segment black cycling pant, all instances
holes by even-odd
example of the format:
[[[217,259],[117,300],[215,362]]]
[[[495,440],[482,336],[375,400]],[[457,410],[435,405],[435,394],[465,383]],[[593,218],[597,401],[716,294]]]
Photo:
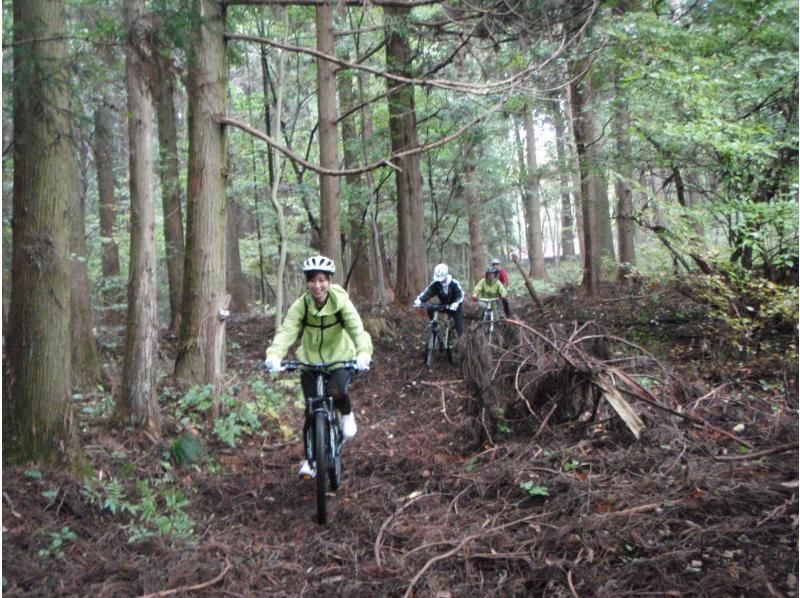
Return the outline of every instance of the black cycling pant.
[[[339,368],[331,372],[326,385],[327,394],[333,398],[335,408],[343,415],[351,414],[352,408],[349,396],[347,390],[352,377],[351,370],[344,368]],[[312,397],[316,396],[316,374],[308,371],[303,371],[301,375],[301,383],[303,391],[305,397]]]
[[[509,302],[507,297],[501,297],[500,300],[503,306],[503,309],[506,317],[509,318],[511,315]]]
[[[464,322],[463,313],[463,304],[459,304],[458,309],[454,311],[449,309],[443,311],[454,320],[456,332],[458,337],[461,337],[463,333]],[[437,310],[428,307],[427,311],[429,319],[433,321]]]

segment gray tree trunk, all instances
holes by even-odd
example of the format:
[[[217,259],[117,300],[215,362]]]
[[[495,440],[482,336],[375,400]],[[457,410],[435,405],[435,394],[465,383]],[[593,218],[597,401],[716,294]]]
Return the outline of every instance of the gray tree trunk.
[[[173,334],[178,332],[180,323],[185,254],[184,245],[182,201],[182,193],[180,181],[180,168],[177,145],[177,120],[174,101],[175,87],[175,77],[171,60],[161,51],[158,55],[157,115],[158,121],[159,155],[159,170],[162,192],[162,204],[168,287],[169,291],[170,319],[169,329]]]
[[[468,219],[469,241],[469,260],[470,284],[474,286],[483,275],[486,267],[486,260],[482,240],[482,224],[478,188],[475,174],[476,170],[476,148],[471,136],[466,136],[463,159],[464,193]]]
[[[544,263],[543,240],[541,220],[540,189],[540,178],[536,156],[535,145],[535,134],[531,108],[527,105],[524,114],[524,119],[526,135],[526,160],[527,164],[526,199],[528,216],[527,229],[528,246],[530,261],[530,273],[535,279],[547,280],[547,274]]]
[[[177,377],[192,384],[213,384],[217,390],[221,389],[225,360],[225,325],[218,317],[220,309],[227,309],[230,297],[226,292],[225,268],[226,264],[226,146],[224,129],[216,120],[216,115],[226,114],[226,86],[227,70],[224,34],[225,24],[225,8],[216,0],[193,0],[194,21],[189,69],[189,136],[186,253],[183,292],[183,309],[175,372]]]
[[[13,3],[14,21],[14,167],[12,281],[6,348],[9,370],[3,381],[7,391],[2,399],[4,462],[67,463],[75,457],[76,446],[71,405],[71,351],[67,350],[70,340],[69,227],[70,200],[63,183],[77,176],[78,167],[67,116],[70,112],[69,88],[63,77],[67,70],[68,50],[63,2],[48,0],[18,0]]]
[[[400,170],[396,174],[398,232],[395,301],[407,304],[424,288],[428,280],[425,236],[424,197],[419,154],[415,153],[399,158],[395,161]],[[388,94],[389,122],[392,153],[419,148],[416,124],[414,86],[400,85],[390,81]],[[386,49],[387,71],[404,76],[413,75],[411,66],[412,52],[404,30],[410,15],[410,8],[384,7],[384,15],[387,40]]]
[[[155,137],[155,105],[151,85],[153,75],[150,64],[142,53],[152,34],[144,0],[124,0],[125,23],[128,33],[128,44],[126,48],[126,79],[128,95],[129,161],[130,179],[131,223],[130,274],[128,288],[128,305],[123,373],[123,391],[116,405],[117,416],[133,426],[145,428],[156,435],[160,434],[160,417],[157,398],[158,326],[154,188],[155,168],[153,153]]]
[[[569,166],[571,162],[568,150],[568,142],[565,135],[565,123],[560,101],[554,101],[554,108],[552,112],[556,138],[556,147],[559,166],[559,177],[561,188],[561,252],[562,258],[570,258],[575,256],[573,219],[570,192],[571,183],[569,173]]]

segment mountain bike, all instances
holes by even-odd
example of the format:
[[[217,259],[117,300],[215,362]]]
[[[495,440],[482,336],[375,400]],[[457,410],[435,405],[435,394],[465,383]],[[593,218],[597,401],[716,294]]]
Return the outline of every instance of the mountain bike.
[[[290,372],[298,369],[314,373],[316,385],[315,397],[306,397],[304,433],[304,444],[305,456],[316,473],[316,507],[317,521],[321,524],[325,524],[327,520],[326,502],[327,484],[334,491],[338,489],[341,481],[343,436],[339,412],[333,407],[333,398],[327,395],[326,388],[331,369],[334,366],[356,371],[356,362],[351,360],[312,364],[294,360],[282,361],[282,369]]]
[[[491,298],[487,299],[479,298],[478,301],[480,308],[480,315],[479,320],[481,324],[486,327],[485,331],[490,344],[493,339],[495,324],[495,322],[499,320],[498,310],[499,298]]]
[[[450,364],[454,363],[452,350],[454,346],[452,342],[454,321],[450,317],[444,316],[446,321],[443,328],[440,323],[441,314],[450,307],[446,304],[434,304],[422,303],[418,307],[432,310],[436,312],[434,318],[430,320],[427,340],[426,344],[425,361],[427,368],[431,369],[437,352],[444,352]]]

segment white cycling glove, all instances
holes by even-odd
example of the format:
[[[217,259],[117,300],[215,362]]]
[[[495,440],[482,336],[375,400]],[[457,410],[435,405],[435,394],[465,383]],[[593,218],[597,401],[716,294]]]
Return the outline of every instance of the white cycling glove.
[[[414,305],[415,307],[419,307],[423,304],[422,303],[418,298],[416,300],[415,298]]]
[[[356,358],[356,366],[358,370],[368,370],[371,362],[371,356],[366,353],[359,353]]]
[[[459,303],[455,302],[451,304],[450,304],[449,308],[451,311],[455,311],[458,309]]]
[[[277,357],[273,356],[267,356],[264,362],[264,367],[269,371],[274,372],[278,372],[282,370],[281,363],[281,359]]]

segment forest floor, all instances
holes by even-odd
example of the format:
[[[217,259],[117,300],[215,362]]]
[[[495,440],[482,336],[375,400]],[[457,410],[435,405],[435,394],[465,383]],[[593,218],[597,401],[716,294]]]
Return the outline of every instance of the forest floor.
[[[164,438],[159,440],[112,425],[102,398],[85,397],[75,403],[94,483],[61,471],[6,466],[3,470],[2,594],[10,596],[430,596],[439,598],[485,596],[796,596],[798,592],[798,423],[797,344],[793,330],[763,339],[760,352],[738,354],[730,332],[670,287],[636,291],[609,289],[603,301],[589,302],[568,291],[546,298],[544,315],[518,297],[514,315],[519,324],[504,323],[490,360],[474,356],[486,347],[479,330],[462,339],[456,366],[439,359],[430,372],[422,364],[425,314],[403,309],[361,311],[374,334],[375,354],[372,370],[356,377],[351,387],[360,432],[346,447],[343,485],[329,500],[329,521],[324,527],[314,521],[314,484],[295,478],[302,451],[298,438],[302,409],[278,410],[259,433],[240,436],[233,448],[200,429],[207,451],[200,465],[175,467],[169,452],[179,432],[176,411],[181,392],[167,381],[163,394]],[[257,373],[273,323],[262,316],[229,320],[228,369],[240,389],[236,401],[255,401],[254,390],[243,382]],[[633,370],[653,372],[627,399],[647,425],[638,441],[604,404],[594,413],[598,390],[619,383]],[[105,331],[102,347],[110,382],[119,385],[120,331]],[[608,343],[578,362],[565,353],[592,340]],[[166,370],[174,351],[174,339],[164,339],[161,352]],[[556,361],[547,380],[529,366]]]

